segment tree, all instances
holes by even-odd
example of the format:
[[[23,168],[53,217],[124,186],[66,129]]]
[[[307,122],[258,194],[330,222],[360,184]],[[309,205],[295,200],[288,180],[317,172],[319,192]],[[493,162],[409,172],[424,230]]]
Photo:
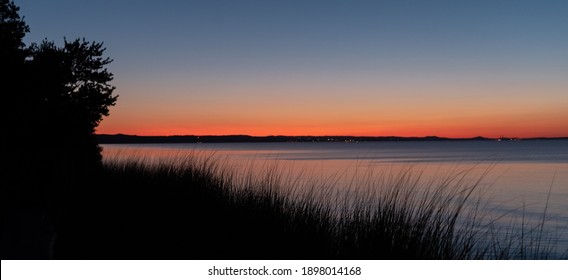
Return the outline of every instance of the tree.
[[[108,107],[115,105],[117,97],[112,95],[115,88],[108,83],[114,78],[104,67],[113,61],[109,58],[102,58],[104,50],[102,43],[90,43],[84,40],[77,39],[69,43],[66,39],[63,47],[58,49],[53,42],[44,41],[38,46],[32,46],[32,57],[31,64],[34,71],[34,75],[43,86],[48,85],[47,90],[41,91],[40,96],[50,104],[60,106],[69,113],[71,118],[82,123],[84,131],[92,134],[104,116],[108,116],[109,112]]]
[[[7,186],[3,190],[13,191],[22,197],[46,191],[44,185],[61,185],[59,181],[71,182],[76,179],[85,181],[86,176],[101,165],[101,153],[95,137],[95,130],[104,116],[109,116],[109,107],[114,106],[117,98],[113,93],[115,87],[110,84],[114,76],[104,67],[113,61],[103,56],[105,49],[102,43],[89,42],[84,39],[65,41],[63,47],[58,47],[55,43],[46,40],[38,44],[33,43],[28,46],[22,41],[29,29],[24,20],[18,13],[19,9],[12,0],[0,0],[0,92],[3,103],[1,108],[2,154],[4,163],[8,163],[9,168],[5,170]]]
[[[2,139],[2,151],[5,155],[10,148],[8,144],[9,138],[8,134],[18,127],[17,122],[20,117],[16,105],[21,103],[21,93],[19,91],[24,82],[25,72],[25,61],[28,53],[22,40],[27,32],[29,32],[29,28],[18,14],[19,9],[13,2],[6,0],[0,0],[0,83],[2,98],[6,105],[1,109]]]
[[[89,42],[84,39],[65,41],[63,46],[59,47],[53,42],[46,40],[38,44],[25,45],[23,39],[29,28],[18,13],[19,9],[11,0],[0,0],[0,96],[2,100],[1,132],[2,161],[5,167],[2,172],[2,203],[1,214],[2,220],[18,221],[2,228],[2,236],[8,236],[14,242],[3,242],[2,258],[48,258],[53,255],[53,248],[42,233],[56,231],[59,237],[70,235],[75,221],[72,213],[80,211],[83,197],[88,196],[96,183],[96,171],[101,165],[101,153],[95,137],[95,130],[104,116],[109,116],[109,107],[114,106],[117,98],[113,93],[115,87],[110,84],[114,76],[104,67],[113,61],[103,56],[105,50],[102,43]],[[25,236],[35,236],[32,243],[21,236],[21,230],[28,230]],[[28,225],[25,229],[19,229],[20,224]],[[48,222],[44,222],[46,215]]]
[[[58,47],[55,43],[46,40],[39,44],[32,44],[27,48],[22,40],[29,29],[18,13],[19,9],[11,0],[0,0],[0,27],[2,70],[2,93],[6,106],[2,109],[3,135],[3,152],[8,152],[18,145],[41,145],[43,153],[48,149],[57,150],[58,158],[62,155],[72,156],[76,159],[83,156],[95,164],[100,163],[100,153],[94,133],[102,118],[109,115],[109,107],[114,106],[117,98],[113,93],[115,87],[110,84],[114,76],[104,67],[113,61],[102,56],[105,50],[102,43],[89,42],[84,39],[69,41],[65,40],[63,47]]]
[[[94,134],[96,129],[103,117],[109,115],[109,107],[114,106],[118,96],[113,96],[114,86],[109,84],[114,76],[104,67],[113,61],[108,58],[103,58],[104,49],[102,43],[90,43],[81,38],[70,42],[65,40],[63,47],[57,47],[53,42],[43,41],[39,46],[34,44],[30,49],[31,56],[28,65],[32,79],[31,87],[29,91],[31,100],[36,112],[42,114],[34,121],[41,125],[36,129],[44,135],[53,135],[54,142],[50,142],[51,146],[60,149],[71,149],[73,154],[88,152],[83,155],[96,164],[100,163],[100,154]]]
[[[0,52],[3,62],[14,56],[14,54],[22,50],[25,46],[22,40],[27,32],[29,32],[29,28],[18,14],[19,8],[12,1],[4,0],[0,0],[0,40],[2,43],[0,46]]]

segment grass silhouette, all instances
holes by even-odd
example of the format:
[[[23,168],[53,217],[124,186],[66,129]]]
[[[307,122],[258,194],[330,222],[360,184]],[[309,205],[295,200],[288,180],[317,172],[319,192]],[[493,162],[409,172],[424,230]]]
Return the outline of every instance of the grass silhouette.
[[[233,168],[209,155],[195,154],[184,157],[175,155],[170,158],[153,158],[132,154],[105,161],[102,168],[88,177],[68,178],[58,192],[46,191],[49,217],[56,234],[51,257],[59,259],[395,259],[544,259],[566,258],[568,254],[558,255],[554,248],[554,238],[546,229],[546,208],[538,225],[530,225],[524,221],[504,227],[498,226],[500,217],[489,217],[484,214],[484,197],[480,183],[489,169],[472,181],[470,170],[455,170],[448,175],[424,181],[419,172],[410,167],[372,179],[370,173],[360,172],[361,176],[342,188],[331,188],[340,181],[333,177],[326,181],[306,181],[291,173],[287,174],[285,166],[267,166],[262,173],[257,170]]]
[[[71,207],[63,216],[64,224],[56,251],[56,258],[107,259],[347,259],[508,259],[555,258],[542,242],[544,221],[532,229],[511,230],[505,234],[482,215],[482,197],[478,194],[481,177],[475,181],[467,180],[468,171],[464,170],[425,183],[416,172],[408,168],[369,184],[376,184],[375,188],[357,188],[351,186],[340,193],[326,188],[325,184],[303,183],[293,177],[282,177],[279,167],[267,168],[264,173],[246,172],[224,167],[206,155],[194,155],[171,162],[140,157],[132,157],[122,161],[107,161],[99,176]]]

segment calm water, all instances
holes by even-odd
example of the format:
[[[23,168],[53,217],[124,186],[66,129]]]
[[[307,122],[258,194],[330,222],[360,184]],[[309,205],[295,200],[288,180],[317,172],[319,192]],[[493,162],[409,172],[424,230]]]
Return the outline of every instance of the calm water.
[[[513,221],[521,221],[529,227],[536,225],[542,220],[542,214],[546,214],[546,233],[555,240],[549,240],[558,255],[568,251],[568,140],[549,140],[544,141],[509,141],[379,142],[317,143],[234,143],[212,144],[112,144],[102,145],[104,160],[119,160],[134,157],[142,157],[149,162],[173,160],[195,153],[215,158],[224,165],[243,174],[257,173],[262,174],[276,170],[285,180],[301,186],[321,185],[338,190],[360,188],[380,188],[385,177],[395,178],[405,170],[409,170],[424,185],[435,185],[441,179],[465,171],[462,184],[474,184],[480,179],[478,190],[483,191],[484,211],[492,218],[504,216],[495,225],[507,228]]]

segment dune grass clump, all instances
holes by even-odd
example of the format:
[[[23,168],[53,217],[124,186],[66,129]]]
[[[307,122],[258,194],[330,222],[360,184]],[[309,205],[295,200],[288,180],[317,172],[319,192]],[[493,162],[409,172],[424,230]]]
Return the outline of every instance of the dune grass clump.
[[[421,181],[419,177],[412,174],[411,170],[404,170],[393,179],[388,181],[386,186],[379,186],[380,192],[367,199],[359,199],[351,210],[346,210],[342,213],[339,228],[339,236],[352,237],[344,240],[338,247],[342,256],[359,256],[364,258],[395,259],[465,259],[475,257],[475,247],[476,237],[470,228],[480,222],[474,214],[470,216],[468,222],[460,221],[467,201],[476,189],[477,185],[467,186],[462,186],[451,178],[439,185],[420,188]]]
[[[107,161],[97,178],[85,186],[60,221],[56,258],[92,259],[379,259],[469,259],[534,258],[537,254],[516,253],[526,238],[516,239],[496,234],[493,221],[488,222],[481,213],[481,201],[477,193],[480,180],[470,181],[466,170],[425,183],[411,168],[370,183],[373,187],[358,188],[350,186],[341,190],[330,188],[324,183],[307,183],[296,178],[283,178],[278,168],[267,168],[264,174],[254,172],[242,173],[238,169],[224,168],[207,156],[194,155],[174,162],[140,157],[117,161]],[[546,258],[549,254],[542,254],[537,258]]]

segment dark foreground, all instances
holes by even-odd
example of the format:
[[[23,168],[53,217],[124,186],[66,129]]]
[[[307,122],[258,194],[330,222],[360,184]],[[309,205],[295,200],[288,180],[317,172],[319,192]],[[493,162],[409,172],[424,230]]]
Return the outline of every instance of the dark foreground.
[[[37,196],[25,198],[28,203],[4,204],[2,211],[2,259],[42,259],[46,258],[67,259],[517,259],[548,258],[546,247],[533,246],[539,238],[530,237],[513,244],[492,239],[480,230],[481,222],[475,214],[464,210],[475,189],[475,185],[458,188],[438,187],[428,195],[417,192],[409,174],[403,174],[393,186],[373,200],[362,197],[352,197],[350,201],[359,201],[349,210],[338,210],[312,195],[299,197],[278,192],[277,181],[270,178],[255,178],[238,184],[215,164],[202,160],[176,166],[164,164],[151,167],[136,162],[108,164],[84,177],[71,176],[59,185],[30,187]],[[4,194],[16,196],[22,192],[12,190]]]

